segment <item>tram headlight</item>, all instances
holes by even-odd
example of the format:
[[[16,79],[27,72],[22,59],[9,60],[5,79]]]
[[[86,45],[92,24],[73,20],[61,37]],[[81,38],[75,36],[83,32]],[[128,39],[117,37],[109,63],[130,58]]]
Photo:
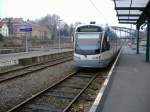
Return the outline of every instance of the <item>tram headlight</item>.
[[[98,60],[99,58],[99,56],[95,57],[92,58]]]
[[[74,56],[74,59],[82,59],[78,56]]]

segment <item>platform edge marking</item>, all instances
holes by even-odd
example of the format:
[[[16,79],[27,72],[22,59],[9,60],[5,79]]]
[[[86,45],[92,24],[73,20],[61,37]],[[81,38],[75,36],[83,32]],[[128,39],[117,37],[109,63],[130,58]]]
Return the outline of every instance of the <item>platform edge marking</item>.
[[[109,72],[107,77],[104,82],[101,89],[100,90],[92,106],[93,107],[91,107],[89,112],[96,112],[97,108],[98,107],[101,100],[104,94],[104,90],[105,91],[111,76],[112,76],[113,71],[118,60],[122,50],[122,48],[121,48],[117,57],[114,63]]]

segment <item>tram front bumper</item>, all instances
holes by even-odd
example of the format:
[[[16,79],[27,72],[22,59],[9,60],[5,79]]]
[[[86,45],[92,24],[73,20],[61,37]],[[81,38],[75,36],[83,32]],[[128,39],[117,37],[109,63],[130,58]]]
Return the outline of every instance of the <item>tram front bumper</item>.
[[[110,60],[86,60],[74,59],[75,65],[79,67],[83,67],[94,68],[103,68],[107,66],[108,66],[108,65],[110,62]]]

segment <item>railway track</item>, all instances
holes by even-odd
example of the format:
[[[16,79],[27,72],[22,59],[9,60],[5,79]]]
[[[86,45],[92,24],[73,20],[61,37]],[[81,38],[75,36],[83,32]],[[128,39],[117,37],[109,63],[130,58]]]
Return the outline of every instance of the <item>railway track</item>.
[[[10,70],[3,72],[0,73],[0,83],[11,80],[12,79],[18,78],[32,73],[40,71],[49,67],[57,65],[68,61],[72,60],[72,57],[60,57],[62,58],[58,58],[50,61],[40,63],[34,64],[28,66],[22,67],[16,69]]]
[[[100,74],[99,72],[89,71],[85,72],[78,70],[80,71],[74,72],[68,75],[63,79],[59,81],[42,91],[25,100],[25,101],[19,104],[7,111],[8,112],[28,112],[32,111],[41,112],[65,112],[69,110],[70,108],[76,101],[85,91],[94,80],[97,76],[98,78]],[[102,79],[104,79],[103,76]]]

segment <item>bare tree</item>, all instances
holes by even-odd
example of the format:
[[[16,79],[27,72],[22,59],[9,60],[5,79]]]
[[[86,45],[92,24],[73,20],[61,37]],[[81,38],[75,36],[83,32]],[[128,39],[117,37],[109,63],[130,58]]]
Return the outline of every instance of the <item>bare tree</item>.
[[[56,38],[57,34],[57,27],[59,24],[59,22],[58,22],[60,18],[58,15],[54,14],[53,15],[47,14],[47,15],[39,20],[38,19],[38,23],[45,26],[51,31],[52,35],[52,39]]]

